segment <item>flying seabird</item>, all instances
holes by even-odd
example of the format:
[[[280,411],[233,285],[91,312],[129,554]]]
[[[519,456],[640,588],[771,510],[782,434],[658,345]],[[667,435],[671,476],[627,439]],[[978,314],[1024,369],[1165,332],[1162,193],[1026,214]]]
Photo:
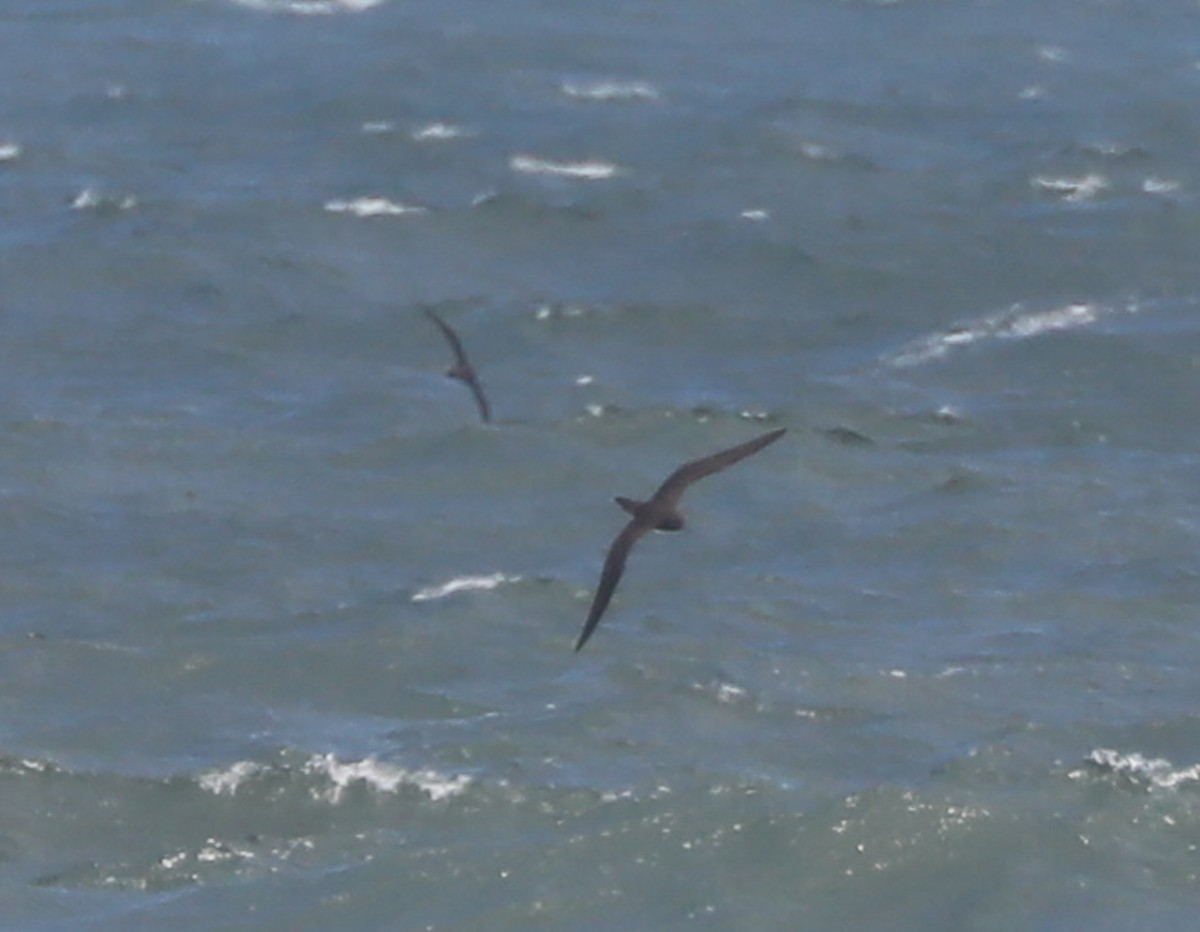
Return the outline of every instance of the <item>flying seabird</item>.
[[[575,652],[579,651],[589,639],[608,605],[623,572],[627,558],[635,542],[650,530],[677,531],[684,527],[684,519],[677,507],[683,493],[692,483],[726,468],[771,444],[786,432],[786,428],[780,428],[738,446],[686,463],[674,471],[661,485],[649,500],[642,502],[618,496],[614,499],[618,505],[633,516],[611,544],[605,559],[599,583],[584,626],[575,646]]]
[[[422,308],[427,316],[434,322],[443,333],[455,356],[455,363],[445,373],[447,377],[461,381],[469,387],[477,403],[482,421],[486,423],[490,421],[490,407],[478,377],[466,354],[458,335],[441,317],[427,306]]]

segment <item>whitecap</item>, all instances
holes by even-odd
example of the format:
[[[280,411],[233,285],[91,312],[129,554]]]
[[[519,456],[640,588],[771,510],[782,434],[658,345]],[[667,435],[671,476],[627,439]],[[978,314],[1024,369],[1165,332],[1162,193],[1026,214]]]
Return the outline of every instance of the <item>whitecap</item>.
[[[810,141],[801,140],[797,143],[800,154],[811,161],[822,162],[838,161],[841,157],[839,152],[824,144]]]
[[[232,0],[235,4],[250,9],[268,12],[276,12],[300,15],[329,15],[337,13],[354,13],[367,11],[381,4],[384,0]]]
[[[201,788],[216,795],[234,795],[240,786],[248,779],[262,771],[262,765],[249,761],[240,761],[223,770],[216,770],[200,775],[197,782]]]
[[[371,120],[362,123],[360,129],[365,134],[372,135],[387,134],[395,131],[395,125],[392,121],[384,120]]]
[[[603,80],[590,82],[564,82],[560,88],[565,95],[578,99],[598,101],[623,100],[657,100],[660,96],[659,91],[651,84],[641,81],[622,81]]]
[[[77,210],[88,210],[97,212],[124,211],[133,209],[137,204],[136,198],[131,195],[111,195],[102,193],[89,186],[81,190],[72,201],[71,208]]]
[[[1106,177],[1097,173],[1091,173],[1077,177],[1057,176],[1035,176],[1030,183],[1036,188],[1054,194],[1061,195],[1061,199],[1067,202],[1077,203],[1093,199],[1096,195],[1110,187],[1110,183]]]
[[[412,132],[411,138],[417,141],[445,141],[464,137],[470,134],[466,128],[458,125],[440,122],[434,122],[418,128]]]
[[[0,144],[0,162],[12,161],[20,157],[22,150],[21,146],[13,141]]]
[[[424,601],[442,598],[459,591],[486,590],[493,589],[504,583],[518,582],[521,576],[508,576],[502,573],[496,573],[488,576],[470,576],[456,577],[439,585],[427,587],[419,590],[411,597],[412,601]]]
[[[1062,308],[1024,315],[1019,315],[1009,322],[1008,327],[999,332],[1001,336],[1019,338],[1035,336],[1048,331],[1068,329],[1094,323],[1097,319],[1097,310],[1094,304],[1073,304]]]
[[[1036,50],[1036,54],[1041,60],[1056,64],[1061,63],[1067,60],[1069,53],[1065,47],[1057,45],[1042,45]]]
[[[395,202],[381,197],[360,197],[351,200],[337,199],[326,202],[324,206],[325,210],[336,213],[349,213],[359,217],[395,216],[428,213],[427,208]]]
[[[218,863],[228,861],[238,861],[256,858],[255,852],[247,848],[240,848],[220,841],[214,838],[208,838],[204,846],[197,851],[195,857],[196,861],[200,863]]]
[[[1169,179],[1154,177],[1147,177],[1143,180],[1142,187],[1143,193],[1154,195],[1159,195],[1175,193],[1182,187],[1179,181]]]
[[[427,769],[414,771],[369,757],[356,761],[342,762],[333,753],[311,757],[304,766],[304,773],[325,777],[333,785],[322,791],[314,791],[314,795],[335,804],[340,802],[346,790],[358,782],[376,792],[394,793],[403,787],[410,786],[422,791],[434,801],[439,801],[462,794],[472,780],[466,775],[449,776]]]
[[[529,174],[542,174],[586,180],[605,180],[620,174],[621,170],[613,163],[596,160],[573,162],[547,160],[528,155],[514,155],[509,162],[511,170]]]
[[[1161,789],[1175,789],[1184,784],[1200,782],[1200,763],[1179,769],[1165,758],[1148,758],[1137,752],[1125,754],[1111,748],[1097,748],[1087,756],[1087,762],[1095,767],[1127,777],[1135,782]],[[1076,770],[1068,775],[1073,779],[1080,779],[1086,771]]]
[[[741,211],[740,216],[743,219],[761,222],[770,218],[770,214],[768,210],[761,208],[752,208]]]
[[[1116,312],[1119,308],[1092,303],[1077,303],[1047,310],[1030,311],[1019,305],[1002,312],[986,316],[978,320],[937,332],[906,344],[884,360],[894,367],[906,367],[921,364],[947,355],[950,351],[990,339],[1024,339],[1055,331],[1067,330],[1094,324],[1102,317]],[[1134,305],[1124,310],[1135,310]]]

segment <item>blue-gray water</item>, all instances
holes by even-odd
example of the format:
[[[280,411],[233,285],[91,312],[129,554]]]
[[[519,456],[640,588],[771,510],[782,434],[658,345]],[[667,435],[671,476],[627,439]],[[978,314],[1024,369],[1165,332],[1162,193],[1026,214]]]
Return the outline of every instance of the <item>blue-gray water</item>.
[[[0,483],[0,927],[23,930],[238,929],[1179,929],[1194,925],[1200,875],[1200,319],[1200,10],[1192,0],[523,2],[415,4],[392,0],[12,0],[0,13],[0,411],[5,437]],[[594,639],[572,654],[607,545],[624,520],[611,495],[645,496],[679,462],[786,425],[785,439],[690,491],[685,532],[643,539]],[[482,426],[422,303],[460,329],[493,401],[496,423]]]

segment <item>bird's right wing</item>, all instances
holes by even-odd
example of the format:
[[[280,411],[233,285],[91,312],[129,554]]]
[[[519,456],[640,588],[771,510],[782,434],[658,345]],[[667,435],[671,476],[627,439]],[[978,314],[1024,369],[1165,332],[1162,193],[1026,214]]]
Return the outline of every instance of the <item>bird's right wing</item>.
[[[465,351],[457,334],[437,313],[427,306],[423,306],[422,310],[440,329],[450,346],[455,356],[456,362],[459,367],[465,367],[469,366]]]
[[[466,381],[473,394],[478,405],[482,421],[486,423],[490,421],[490,406],[483,390],[482,386],[473,370],[469,370],[470,376]]]
[[[589,639],[608,605],[623,572],[628,555],[637,539],[646,532],[646,528],[635,519],[629,522],[613,541],[608,551],[601,574],[599,583],[583,629],[575,646],[575,652],[579,651]]]
[[[786,428],[780,428],[742,444],[708,456],[685,463],[671,474],[660,487],[654,496],[668,502],[676,500],[689,485],[752,455],[777,440],[786,432]]]

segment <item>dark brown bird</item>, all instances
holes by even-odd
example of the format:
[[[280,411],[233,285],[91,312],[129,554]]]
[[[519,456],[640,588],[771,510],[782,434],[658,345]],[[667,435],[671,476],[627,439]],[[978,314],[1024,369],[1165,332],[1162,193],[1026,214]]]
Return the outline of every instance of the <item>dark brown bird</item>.
[[[661,485],[649,500],[643,502],[621,497],[614,498],[618,505],[633,516],[611,544],[604,563],[599,583],[584,626],[575,646],[577,653],[590,638],[609,602],[622,575],[628,555],[637,540],[651,530],[678,531],[684,527],[684,519],[678,509],[681,496],[691,484],[752,455],[778,439],[787,431],[781,428],[740,445],[687,463],[675,470]]]
[[[490,421],[490,407],[477,374],[468,359],[458,334],[435,312],[427,306],[422,308],[424,312],[440,329],[450,346],[455,357],[455,363],[445,373],[447,377],[461,381],[469,387],[477,403],[482,421],[486,423]]]

